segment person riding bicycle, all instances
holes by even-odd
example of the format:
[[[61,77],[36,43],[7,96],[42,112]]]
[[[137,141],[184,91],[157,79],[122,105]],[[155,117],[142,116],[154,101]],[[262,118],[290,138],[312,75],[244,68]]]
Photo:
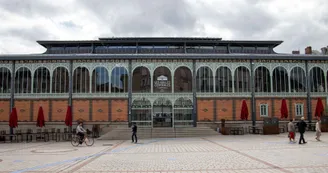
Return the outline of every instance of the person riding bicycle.
[[[82,143],[86,132],[86,130],[82,127],[83,123],[81,122],[80,121],[76,129],[76,133],[80,138],[80,145]]]

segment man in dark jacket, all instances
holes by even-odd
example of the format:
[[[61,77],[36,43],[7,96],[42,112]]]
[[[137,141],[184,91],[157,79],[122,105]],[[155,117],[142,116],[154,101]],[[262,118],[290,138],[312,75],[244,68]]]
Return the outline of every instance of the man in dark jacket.
[[[135,143],[133,142],[137,143],[137,126],[135,122],[132,127],[132,143]]]
[[[297,123],[298,128],[300,135],[299,144],[302,144],[302,140],[304,144],[308,142],[305,142],[304,135],[304,134],[306,130],[307,125],[304,120],[304,117],[302,117],[300,122]]]

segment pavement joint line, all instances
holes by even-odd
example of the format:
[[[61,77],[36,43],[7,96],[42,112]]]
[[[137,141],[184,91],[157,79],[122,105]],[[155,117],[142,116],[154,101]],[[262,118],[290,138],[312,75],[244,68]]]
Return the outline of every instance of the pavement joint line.
[[[21,148],[15,149],[10,150],[0,151],[0,153],[13,152],[19,150],[29,149],[30,148],[43,146],[48,145],[55,143],[56,142],[48,142],[46,143],[41,143],[43,144],[33,146]]]
[[[185,170],[136,170],[128,171],[130,170],[125,170],[101,171],[80,171],[84,173],[105,172],[114,172],[125,173],[130,172],[128,173],[143,172],[147,173],[149,172],[153,173],[154,172],[190,172],[209,171],[238,171],[257,170],[277,170],[277,168],[269,167],[271,168],[234,168],[212,169],[203,169]],[[312,168],[328,168],[328,165],[324,165],[320,166],[321,165],[316,165],[314,166],[299,166],[283,167],[286,169],[295,169]],[[9,173],[9,171],[5,171],[1,172],[0,170],[0,173]],[[54,172],[59,172],[57,171],[47,171],[47,173]],[[32,171],[35,172],[45,172],[43,171]]]
[[[84,160],[82,160],[71,166],[65,169],[66,170],[72,167],[73,167],[73,169],[69,171],[71,172],[75,172],[77,171],[88,164],[95,160],[101,156],[103,155],[97,155],[99,156],[94,157],[89,160],[88,160],[85,162],[82,161]],[[97,153],[104,153],[103,156],[106,153],[112,151],[116,148],[118,147],[126,141],[121,141],[115,145],[105,149]],[[79,165],[77,164],[82,163],[80,162],[84,162],[83,163]],[[64,171],[63,169],[62,171]]]
[[[290,171],[285,169],[278,166],[277,166],[265,161],[254,157],[239,151],[223,145],[218,143],[205,138],[201,138],[203,139],[204,139],[204,140],[217,145],[230,151],[232,151],[239,154],[251,159],[255,161],[261,162],[262,163],[268,166],[269,166],[274,169],[277,169],[283,172],[288,173],[293,173]]]
[[[100,153],[98,153],[86,156],[79,157],[72,159],[62,161],[51,163],[46,164],[33,167],[20,170],[10,172],[13,173],[19,173],[33,171],[40,169],[49,167],[54,166],[61,165],[61,164],[73,162],[81,160],[85,160],[89,158],[95,157],[106,154],[111,154],[117,152],[115,149],[110,152]],[[133,148],[134,148],[145,145],[156,142],[159,142],[157,141],[150,141],[150,142],[142,144],[136,145],[132,147],[123,148],[122,150],[126,150]],[[120,151],[122,151],[121,150],[117,150]]]

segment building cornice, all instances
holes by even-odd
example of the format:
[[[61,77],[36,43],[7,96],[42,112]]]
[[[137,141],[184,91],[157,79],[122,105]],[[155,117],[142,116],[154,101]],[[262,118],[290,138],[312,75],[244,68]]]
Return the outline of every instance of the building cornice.
[[[5,55],[0,55],[0,60],[74,60],[97,59],[204,59],[208,60],[219,59],[225,59],[252,60],[250,59],[257,60],[263,60],[261,59],[268,60],[328,60],[328,55],[304,55],[282,54],[7,54]]]

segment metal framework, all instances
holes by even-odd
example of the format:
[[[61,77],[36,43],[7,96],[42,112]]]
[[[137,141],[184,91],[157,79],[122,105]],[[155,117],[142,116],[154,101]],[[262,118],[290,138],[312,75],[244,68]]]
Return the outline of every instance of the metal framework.
[[[142,108],[145,110],[152,110],[153,104],[158,98],[163,98],[170,101],[172,105],[172,112],[173,116],[177,109],[184,109],[191,110],[192,118],[180,120],[173,118],[174,121],[173,126],[181,126],[180,121],[185,121],[181,123],[190,126],[191,120],[193,126],[196,126],[197,114],[197,98],[241,97],[246,98],[251,98],[253,102],[257,97],[307,97],[308,103],[308,119],[311,120],[311,113],[312,111],[310,99],[312,96],[317,97],[323,97],[327,96],[327,92],[328,56],[306,55],[242,55],[231,54],[219,55],[215,54],[197,55],[193,54],[189,55],[157,55],[159,54],[145,55],[106,55],[90,54],[86,55],[0,55],[0,72],[10,71],[10,86],[10,90],[1,90],[0,95],[0,99],[10,99],[13,108],[15,98],[62,98],[69,99],[70,105],[72,105],[72,98],[124,98],[129,99],[129,122],[139,121],[131,119],[132,115],[132,110],[138,110],[134,106],[135,101],[145,98],[149,101],[151,108]],[[113,92],[110,90],[104,93],[96,93],[92,92],[92,82],[93,71],[100,67],[104,68],[108,73],[110,83],[113,71],[117,68],[123,68],[127,71],[128,77],[128,91],[120,92]],[[35,80],[40,78],[34,76],[39,73],[40,67],[50,75],[50,86],[46,86],[48,92],[39,92],[35,93],[33,89],[29,92],[20,92],[16,90],[17,83],[21,78],[17,75],[20,70],[29,71],[31,78],[31,88],[35,88]],[[132,87],[133,71],[139,67],[146,67],[149,71],[151,82],[151,91],[146,93],[132,93]],[[166,67],[170,71],[172,82],[172,92],[158,93],[153,92],[154,73],[158,67]],[[182,93],[178,92],[174,92],[174,77],[175,71],[180,67],[185,67],[190,70],[192,77],[192,91]],[[54,71],[58,68],[63,68],[68,71],[69,83],[69,89],[68,93],[53,93],[53,77]],[[74,87],[73,76],[75,70],[82,67],[86,69],[88,73],[90,86],[88,92],[74,93],[73,90]],[[197,90],[197,80],[204,80],[201,78],[197,78],[197,73],[205,68],[213,74],[207,80],[211,80],[211,83],[203,85],[213,85],[213,91],[205,92]],[[250,89],[245,92],[236,91],[237,83],[244,82],[239,80],[240,70],[240,66],[247,70],[250,78],[249,85]],[[176,107],[175,103],[182,98],[187,99],[192,103],[192,107]],[[222,83],[222,87],[228,86],[229,90],[219,90],[214,87]],[[0,74],[2,86],[5,80],[7,85],[9,78]],[[252,110],[253,123],[255,120],[255,106]],[[277,89],[281,83],[286,83],[282,90]],[[217,76],[217,72],[220,73],[224,67],[224,75]],[[275,79],[280,80],[279,84],[275,83]],[[153,121],[146,118],[145,125],[148,126],[146,121]],[[300,91],[300,85],[306,89]],[[259,80],[266,77],[267,81]],[[110,62],[106,61],[102,62],[102,60],[111,60]],[[262,73],[264,69],[268,73]],[[298,86],[297,90],[292,87]],[[225,85],[226,81],[230,85]],[[165,60],[157,60],[163,58]],[[23,59],[31,59],[28,61]],[[260,89],[257,90],[258,85]]]

